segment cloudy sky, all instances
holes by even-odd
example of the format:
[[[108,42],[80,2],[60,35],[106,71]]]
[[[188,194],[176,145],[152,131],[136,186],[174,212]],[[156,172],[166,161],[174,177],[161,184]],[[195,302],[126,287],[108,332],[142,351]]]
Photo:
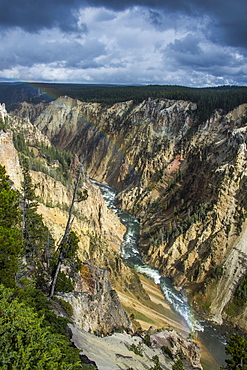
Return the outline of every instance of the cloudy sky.
[[[233,85],[247,85],[247,0],[84,0],[0,0],[0,81],[34,81],[90,83],[137,84],[175,84],[187,86],[215,86],[228,84]]]

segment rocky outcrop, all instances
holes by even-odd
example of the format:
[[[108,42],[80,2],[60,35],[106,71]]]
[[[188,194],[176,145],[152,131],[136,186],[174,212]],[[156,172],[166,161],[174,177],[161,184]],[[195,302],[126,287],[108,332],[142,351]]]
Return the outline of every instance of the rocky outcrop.
[[[19,162],[18,154],[16,150],[15,149],[13,142],[13,135],[12,131],[9,130],[5,132],[4,131],[0,131],[0,164],[5,167],[6,171],[14,185],[14,187],[18,190],[20,190],[21,186],[22,178],[22,171]]]
[[[136,346],[143,341],[137,336],[132,337],[123,333],[116,333],[111,336],[108,336],[104,338],[100,338],[81,330],[79,330],[71,325],[69,325],[71,332],[71,340],[77,348],[81,349],[82,356],[85,356],[96,364],[98,370],[126,370],[131,368],[133,369],[144,370],[149,369],[155,364],[152,360],[153,356],[158,356],[162,365],[162,369],[167,370],[171,370],[173,363],[171,359],[165,357],[160,349],[155,350],[141,344],[144,351],[142,357],[129,349],[132,345]]]
[[[124,333],[116,333],[111,336],[103,338],[96,337],[69,324],[71,332],[72,340],[76,347],[82,350],[82,356],[86,356],[90,360],[94,362],[99,370],[127,370],[131,368],[141,370],[155,368],[155,365],[165,370],[171,370],[177,360],[177,356],[181,356],[181,349],[183,354],[183,368],[187,370],[202,369],[200,362],[200,352],[196,345],[192,342],[175,335],[175,332],[164,331],[151,336],[151,346],[149,346],[138,336],[131,336]],[[166,351],[162,351],[162,345],[168,349],[172,348],[169,356]],[[184,352],[185,347],[191,358],[192,364]],[[170,358],[174,355],[174,359]]]
[[[12,131],[23,135],[25,142],[32,145],[39,145],[41,144],[45,146],[50,146],[50,140],[36,127],[30,122],[29,118],[23,118],[8,115],[8,124]]]
[[[75,285],[75,291],[70,293],[65,293],[58,295],[60,297],[71,304],[73,308],[73,318],[77,327],[91,333],[99,335],[107,335],[110,333],[123,329],[131,331],[132,327],[131,321],[121,305],[117,294],[115,290],[113,290],[111,283],[107,277],[107,270],[98,267],[89,262],[83,262],[78,278]]]
[[[7,111],[4,103],[1,104],[0,102],[0,115],[3,122],[5,121],[5,117],[7,116]]]
[[[123,240],[123,236],[125,232],[125,228],[121,223],[115,213],[107,208],[103,199],[100,189],[96,186],[86,177],[83,186],[88,192],[88,197],[85,201],[75,204],[73,227],[79,238],[81,247],[80,252],[82,259],[89,258],[90,240],[98,235],[106,242],[113,251],[120,253],[120,247]],[[39,209],[44,218],[44,221],[52,232],[56,241],[59,241],[62,236],[67,220],[67,211],[71,202],[73,189],[69,189],[60,182],[49,176],[41,172],[31,171],[33,183],[37,185],[36,190],[36,195],[40,198],[41,202]]]
[[[200,363],[201,357],[201,351],[199,347],[196,343],[191,340],[182,338],[178,333],[173,330],[165,330],[167,331],[162,331],[158,333],[152,334],[150,338],[152,342],[154,342],[156,348],[162,348],[163,346],[169,349],[174,357],[179,354],[190,362],[190,365],[194,368],[199,369],[203,369]]]
[[[211,317],[216,323],[221,324],[223,323],[223,318],[227,319],[227,315],[223,313],[224,309],[231,300],[233,296],[235,291],[239,284],[242,278],[246,274],[247,258],[247,228],[245,224],[243,231],[240,235],[236,241],[231,251],[224,262],[222,266],[222,275],[219,279],[215,287],[210,286],[210,292],[207,293],[209,294],[211,303],[210,308],[210,313]],[[237,326],[247,329],[246,320],[247,310],[238,315],[235,319],[229,319]]]

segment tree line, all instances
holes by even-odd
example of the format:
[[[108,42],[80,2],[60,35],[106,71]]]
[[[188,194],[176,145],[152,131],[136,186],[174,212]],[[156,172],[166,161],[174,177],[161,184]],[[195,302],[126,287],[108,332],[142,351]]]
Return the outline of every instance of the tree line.
[[[5,102],[8,110],[14,108],[19,102],[26,101],[32,103],[49,102],[61,96],[66,96],[88,102],[96,102],[111,105],[117,102],[132,100],[135,105],[150,97],[152,98],[163,99],[188,100],[196,103],[198,107],[197,112],[198,121],[203,122],[210,116],[215,109],[223,109],[226,113],[239,105],[247,102],[247,87],[243,86],[226,86],[203,88],[196,88],[173,85],[156,85],[134,86],[110,85],[71,84],[55,83],[38,83],[32,84],[14,83],[0,83],[0,102]]]

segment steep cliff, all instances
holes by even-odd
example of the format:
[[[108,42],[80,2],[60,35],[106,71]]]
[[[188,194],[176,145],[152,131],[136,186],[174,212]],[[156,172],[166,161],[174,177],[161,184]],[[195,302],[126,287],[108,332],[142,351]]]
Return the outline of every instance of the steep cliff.
[[[24,104],[19,110],[14,112],[22,117],[28,117],[39,130],[44,133],[61,149],[70,150],[84,156],[87,169],[91,177],[107,182],[118,190],[123,189],[130,185],[147,185],[155,174],[164,168],[164,162],[168,162],[172,156],[173,148],[193,125],[195,120],[194,113],[196,105],[190,102],[166,100],[155,100],[149,99],[135,107],[132,101],[115,104],[109,108],[97,103],[84,103],[67,97],[63,97],[43,107],[43,111],[35,117],[33,113],[34,109],[32,105]]]
[[[84,202],[75,204],[73,228],[79,236],[81,245],[80,253],[82,258],[89,257],[90,241],[94,237],[100,236],[106,242],[110,250],[120,253],[120,246],[123,240],[123,236],[125,232],[125,228],[118,219],[113,211],[109,210],[106,206],[99,188],[92,183],[87,177],[83,182],[88,192],[88,198]],[[32,171],[31,173],[34,184],[37,184],[36,193],[41,200],[40,211],[43,214],[46,225],[51,229],[56,240],[60,240],[67,220],[67,212],[72,198],[71,189],[69,189],[58,181],[48,175],[41,172]]]
[[[194,294],[199,303],[211,311],[211,318],[222,323],[222,317],[229,319],[226,308],[245,273],[246,244],[245,240],[246,196],[246,153],[247,105],[242,105],[227,114],[221,110],[215,111],[207,122],[198,122],[196,114],[197,105],[188,101],[161,99],[147,99],[135,106],[132,101],[120,103],[110,106],[104,106],[97,103],[85,103],[65,97],[42,107],[39,105],[39,114],[34,115],[35,107],[24,104],[17,113],[23,117],[27,117],[61,149],[67,149],[84,156],[87,169],[91,177],[106,182],[120,191],[118,198],[119,204],[140,219],[141,223],[140,247],[145,261],[159,269],[164,275],[172,278],[178,287],[185,287]],[[242,319],[241,324],[247,330],[246,325]],[[224,291],[228,292],[221,298]]]
[[[120,246],[123,240],[125,229],[114,212],[107,208],[103,199],[101,192],[98,187],[91,183],[90,179],[85,177],[83,186],[87,188],[88,198],[82,203],[76,203],[73,215],[74,220],[72,229],[76,232],[79,238],[79,257],[82,262],[89,259],[105,268],[98,267],[92,263],[84,264],[76,283],[75,288],[76,292],[70,294],[71,301],[75,314],[75,321],[79,320],[75,313],[79,310],[81,314],[84,307],[84,319],[86,316],[87,329],[106,334],[120,328],[131,329],[133,325],[121,305],[117,293],[113,290],[110,280],[106,277],[107,271],[110,278],[114,283],[122,273],[121,265],[124,271],[129,271],[130,276],[136,274],[121,263]],[[41,172],[31,171],[31,176],[39,202],[38,211],[43,216],[43,220],[51,232],[56,244],[58,244],[64,232],[68,216],[68,210],[72,197],[71,190],[53,178]],[[0,163],[5,167],[14,187],[21,191],[23,177],[18,155],[13,143],[13,133],[9,129],[5,132],[0,130]],[[18,123],[18,119],[9,117],[8,124],[16,130],[24,121]],[[43,134],[34,135],[39,129],[31,130],[32,140],[36,143]],[[90,293],[87,285],[90,281],[90,287],[96,286]],[[89,266],[86,272],[84,266]],[[62,268],[66,273],[66,266]]]
[[[6,116],[7,116],[7,111],[4,103],[2,104],[0,104],[0,113],[2,121],[4,121]]]
[[[121,305],[116,291],[112,289],[111,281],[107,277],[107,271],[94,265],[90,262],[85,262],[82,265],[75,287],[75,292],[67,293],[63,293],[57,296],[73,305],[73,316],[74,322],[78,328],[82,329],[88,332],[103,335],[107,335],[121,329],[130,330],[132,329],[131,321]]]
[[[13,135],[12,131],[9,130],[5,132],[4,131],[0,131],[0,162],[2,166],[5,166],[7,174],[8,174],[16,189],[18,190],[21,188],[22,176],[22,171],[19,162],[18,154],[16,150],[15,149],[13,142]]]
[[[87,177],[84,184],[87,189],[89,195],[86,201],[75,205],[75,219],[73,227],[79,233],[83,247],[81,252],[84,256],[89,256],[90,235],[93,237],[100,235],[105,241],[110,248],[120,254],[120,246],[123,240],[123,236],[125,232],[125,228],[121,223],[113,211],[109,210],[106,206],[99,188],[92,183]],[[42,172],[31,171],[31,175],[33,183],[36,187],[36,194],[40,200],[39,209],[40,213],[44,215],[44,220],[52,231],[54,237],[57,242],[61,238],[67,219],[67,213],[72,197],[71,189],[64,186],[61,182]],[[1,165],[5,166],[7,172],[15,187],[21,191],[22,175],[22,171],[19,160],[18,153],[15,148],[13,142],[13,134],[11,130],[0,131],[0,159]]]

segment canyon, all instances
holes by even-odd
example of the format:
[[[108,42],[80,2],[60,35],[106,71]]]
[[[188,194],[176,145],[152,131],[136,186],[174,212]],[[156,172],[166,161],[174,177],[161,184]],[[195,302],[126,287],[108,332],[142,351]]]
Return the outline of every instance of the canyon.
[[[148,279],[144,284],[139,275],[122,260],[120,247],[126,230],[116,214],[111,210],[107,208],[99,188],[90,181],[88,174],[84,170],[83,187],[87,190],[88,196],[84,202],[75,204],[73,228],[79,238],[79,246],[78,257],[83,263],[74,281],[74,292],[68,293],[57,293],[52,307],[59,316],[67,317],[67,313],[58,302],[67,302],[71,305],[73,312],[73,325],[71,325],[71,340],[81,349],[85,362],[90,361],[99,369],[108,369],[110,365],[117,369],[129,368],[131,364],[145,370],[147,362],[151,367],[154,363],[151,355],[156,355],[157,361],[161,361],[166,369],[172,369],[177,353],[182,353],[187,362],[186,369],[195,368],[201,369],[200,361],[201,352],[198,346],[190,339],[186,339],[189,333],[184,329],[184,325],[171,311],[169,306],[164,305],[164,300],[157,286],[152,286],[149,292],[149,287],[152,283]],[[22,193],[23,175],[20,159],[14,144],[15,140],[13,136],[17,133],[23,135],[30,151],[42,162],[45,159],[38,146],[50,146],[50,140],[27,120],[8,115],[3,103],[0,107],[2,118],[6,126],[0,132],[0,160],[10,178],[11,185],[18,191]],[[72,188],[66,186],[56,179],[54,175],[54,163],[49,165],[45,163],[52,176],[44,172],[31,170],[30,175],[35,188],[36,196],[39,201],[38,210],[49,229],[57,245],[62,237],[68,217],[68,211],[72,196]],[[129,349],[131,342],[135,349],[137,339],[132,334],[137,330],[147,330],[151,326],[147,323],[154,323],[153,334],[161,327],[169,327],[162,334],[161,344],[157,345],[154,338],[151,351],[145,342],[144,336],[139,338],[140,346],[145,353],[143,361]],[[94,356],[91,345],[87,346],[94,337],[93,342],[97,341],[97,352],[104,344],[104,340],[95,336],[103,337],[119,331],[123,333],[119,339],[117,335],[114,339],[114,347],[110,349],[94,362]],[[174,361],[163,353],[161,348],[164,344],[172,348]],[[143,320],[130,320],[130,316],[137,313]],[[179,329],[181,334],[170,334],[171,328]],[[61,270],[69,276],[68,266],[64,265]],[[119,359],[114,362],[109,359],[114,356]],[[122,343],[126,343],[121,350],[124,354],[119,354]],[[83,347],[79,344],[84,341]]]
[[[217,109],[206,122],[198,122],[196,114],[197,108],[196,104],[188,101],[149,98],[136,105],[131,101],[119,103],[109,106],[97,103],[82,102],[68,97],[62,97],[50,103],[34,105],[24,103],[11,114],[29,120],[32,125],[48,137],[51,142],[62,150],[69,150],[84,158],[84,163],[90,177],[106,183],[118,190],[118,206],[140,219],[141,231],[139,246],[145,262],[159,269],[164,276],[170,277],[178,288],[186,289],[193,299],[201,307],[208,318],[220,324],[224,321],[247,329],[245,320],[246,304],[243,304],[237,317],[228,313],[228,307],[234,297],[234,293],[246,272],[246,189],[246,149],[247,105],[243,104],[228,113]]]
[[[138,218],[140,222],[139,248],[145,263],[158,269],[162,275],[170,278],[178,289],[186,291],[191,303],[206,318],[218,324],[226,324],[246,331],[247,304],[236,305],[236,293],[246,274],[247,247],[246,242],[246,154],[247,104],[243,104],[228,113],[217,109],[205,123],[198,121],[196,104],[190,101],[149,98],[138,104],[128,101],[109,106],[98,103],[83,102],[65,96],[49,103],[30,104],[25,102],[8,114],[4,105],[0,106],[1,116],[11,130],[0,133],[0,158],[16,188],[21,189],[22,173],[12,139],[12,131],[21,133],[30,147],[54,145],[63,151],[70,151],[83,161],[85,169],[84,185],[89,195],[86,201],[76,206],[73,228],[80,239],[79,256],[90,279],[78,284],[77,290],[82,292],[76,296],[68,294],[62,297],[74,306],[79,329],[106,334],[122,328],[133,330],[133,325],[120,306],[120,301],[129,314],[130,301],[134,302],[132,308],[143,304],[153,306],[147,288],[138,274],[130,267],[125,264],[121,256],[121,246],[125,230],[115,213],[107,208],[98,187],[91,182],[90,177],[109,185],[117,191],[117,206]],[[71,190],[55,178],[43,172],[31,171],[32,179],[37,186],[36,192],[40,200],[39,209],[56,242],[61,238],[67,219],[67,210],[71,197]],[[112,319],[106,320],[104,314],[112,306],[117,308]],[[101,309],[101,314],[90,308],[93,299]],[[171,321],[167,324],[174,329],[180,324]],[[84,312],[80,311],[84,299]],[[84,316],[83,327],[79,322]]]

